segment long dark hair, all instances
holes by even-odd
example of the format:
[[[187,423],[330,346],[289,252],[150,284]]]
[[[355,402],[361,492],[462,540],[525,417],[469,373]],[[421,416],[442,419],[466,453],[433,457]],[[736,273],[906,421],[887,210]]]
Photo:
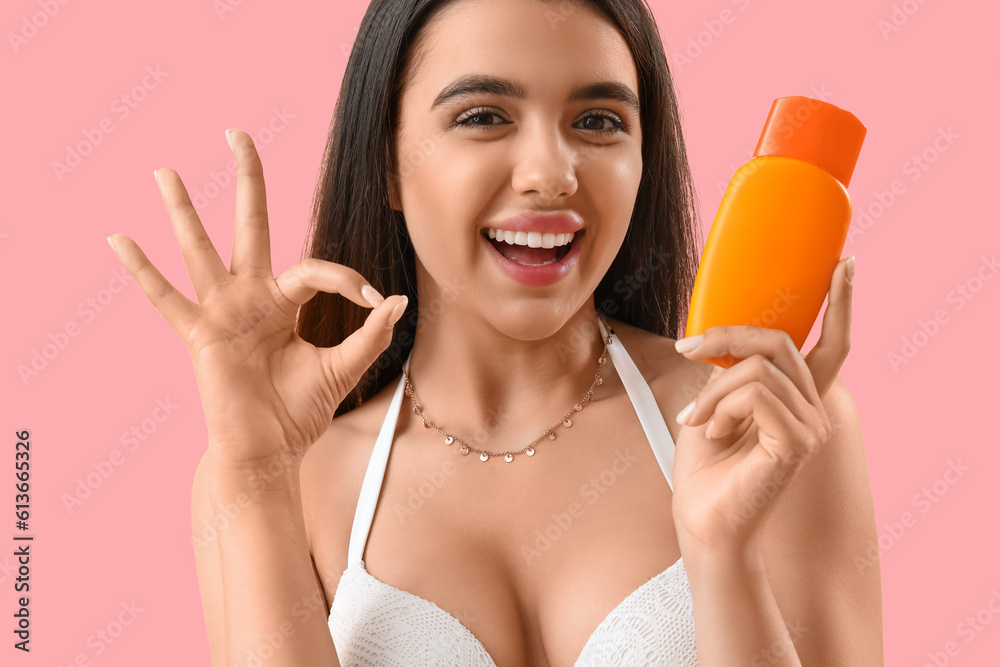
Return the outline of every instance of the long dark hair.
[[[314,195],[310,234],[302,257],[316,257],[357,269],[382,295],[405,294],[409,300],[406,312],[397,324],[393,343],[384,351],[335,412],[336,417],[360,405],[400,374],[417,327],[417,298],[414,254],[402,213],[390,208],[388,174],[395,173],[395,128],[399,126],[399,102],[414,45],[422,27],[451,0],[372,0],[361,24],[345,71]],[[655,20],[645,0],[586,0],[618,26],[635,59],[640,89],[643,169],[630,225],[619,252],[595,292],[595,308],[606,315],[661,336],[675,337],[682,332],[699,259],[700,237],[696,199],[682,135],[679,110],[664,49]],[[299,310],[298,335],[317,346],[335,346],[361,327],[369,311],[340,296],[320,292]]]

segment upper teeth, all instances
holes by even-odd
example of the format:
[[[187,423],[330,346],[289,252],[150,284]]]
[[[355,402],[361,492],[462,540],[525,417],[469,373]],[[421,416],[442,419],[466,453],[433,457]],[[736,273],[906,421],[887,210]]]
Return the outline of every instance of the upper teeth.
[[[536,248],[550,248],[562,246],[569,243],[573,238],[575,233],[556,234],[552,233],[528,232],[520,231],[516,232],[492,228],[488,228],[489,237],[509,244],[526,246]]]

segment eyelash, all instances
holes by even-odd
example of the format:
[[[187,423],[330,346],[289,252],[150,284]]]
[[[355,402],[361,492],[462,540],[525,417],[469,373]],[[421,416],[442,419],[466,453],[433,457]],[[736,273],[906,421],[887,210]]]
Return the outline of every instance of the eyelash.
[[[462,116],[454,122],[453,127],[474,127],[482,130],[489,131],[497,128],[507,123],[484,125],[475,124],[468,122],[473,118],[481,116],[494,116],[501,117],[497,113],[481,108],[477,108]],[[629,124],[619,119],[616,115],[595,110],[587,113],[584,119],[594,116],[608,119],[612,122],[613,128],[604,130],[595,130],[591,131],[592,134],[601,135],[609,135],[623,132],[627,132],[630,128]]]

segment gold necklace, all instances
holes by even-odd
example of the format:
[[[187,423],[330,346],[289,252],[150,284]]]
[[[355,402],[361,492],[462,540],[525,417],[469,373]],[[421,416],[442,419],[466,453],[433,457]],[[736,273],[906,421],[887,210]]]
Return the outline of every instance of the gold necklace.
[[[422,418],[424,428],[432,429],[444,436],[445,445],[451,445],[457,442],[462,445],[460,452],[464,455],[468,455],[470,451],[480,452],[480,461],[488,461],[490,457],[503,456],[506,462],[512,462],[515,455],[526,453],[529,457],[534,455],[534,444],[546,437],[550,440],[556,440],[555,430],[559,425],[569,429],[573,423],[571,417],[573,413],[581,411],[585,402],[589,401],[596,385],[602,385],[601,371],[607,360],[607,351],[612,342],[614,332],[602,314],[597,313],[608,332],[603,351],[598,360],[598,369],[590,388],[579,402],[555,424],[549,428],[523,448],[515,452],[510,451],[495,453],[473,447],[456,436],[443,430],[424,416],[422,408],[416,401],[414,389],[408,376],[405,363],[403,369],[405,385],[405,392],[410,398],[413,405],[413,412]]]

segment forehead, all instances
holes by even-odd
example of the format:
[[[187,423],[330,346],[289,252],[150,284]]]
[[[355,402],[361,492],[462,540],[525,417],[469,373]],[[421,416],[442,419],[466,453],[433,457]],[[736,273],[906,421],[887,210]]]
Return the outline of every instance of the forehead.
[[[529,97],[564,91],[592,81],[619,81],[638,93],[638,77],[632,55],[624,38],[610,19],[590,4],[582,1],[502,0],[455,0],[442,9],[424,28],[414,47],[412,71],[403,96],[428,107],[444,87],[459,77],[472,74],[500,76],[519,83]]]

